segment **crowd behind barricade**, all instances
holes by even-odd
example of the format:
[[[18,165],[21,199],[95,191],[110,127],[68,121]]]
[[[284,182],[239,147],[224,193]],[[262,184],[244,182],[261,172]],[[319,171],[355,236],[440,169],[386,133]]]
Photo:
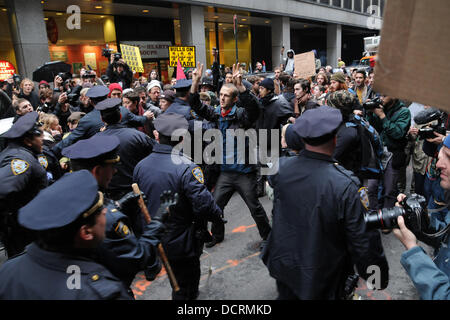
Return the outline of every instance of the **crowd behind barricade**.
[[[225,240],[225,208],[235,191],[244,199],[261,237],[261,257],[277,284],[280,299],[345,299],[352,296],[358,277],[369,279],[369,267],[375,265],[381,270],[376,290],[388,287],[388,265],[380,238],[393,230],[406,249],[401,261],[423,299],[450,299],[449,232],[450,144],[448,115],[436,108],[404,101],[376,92],[373,87],[374,70],[347,69],[340,59],[335,69],[331,66],[322,67],[316,59],[316,74],[305,79],[297,77],[293,60],[294,52],[290,49],[281,66],[268,73],[264,64],[257,62],[253,69],[239,64],[224,68],[215,61],[210,69],[179,70],[169,84],[163,84],[156,70],[138,78],[123,60],[112,57],[106,74],[99,76],[92,70],[82,69],[79,75],[58,74],[51,83],[12,76],[0,84],[0,239],[5,246],[9,259],[0,269],[0,299],[132,299],[130,284],[138,271],[145,271],[146,279],[153,280],[162,268],[157,248],[162,244],[180,289],[173,288],[173,300],[197,299],[200,276],[200,259],[204,243],[208,249]],[[51,277],[65,282],[66,266],[82,264],[82,293],[59,288],[53,291],[39,283],[28,284],[24,273],[42,280]],[[199,142],[201,152],[214,144],[224,150],[215,153],[216,162],[199,161],[193,153],[184,155],[176,147],[180,144],[194,151]],[[221,135],[207,142],[174,135],[180,128],[194,137],[197,129],[204,133],[214,128]],[[242,140],[228,133],[239,129],[257,132],[256,143],[248,135]],[[267,214],[259,199],[266,194],[274,201],[271,215]],[[433,261],[417,244],[417,238],[435,248]],[[407,166],[412,163],[414,181],[407,186]],[[152,222],[147,223],[140,214],[148,210]],[[50,210],[44,203],[50,198],[57,198]],[[132,183],[137,183],[142,192],[133,191]],[[262,173],[275,166],[275,173]],[[231,149],[227,146],[231,139],[235,143]],[[258,154],[256,161],[252,161],[251,154]]]

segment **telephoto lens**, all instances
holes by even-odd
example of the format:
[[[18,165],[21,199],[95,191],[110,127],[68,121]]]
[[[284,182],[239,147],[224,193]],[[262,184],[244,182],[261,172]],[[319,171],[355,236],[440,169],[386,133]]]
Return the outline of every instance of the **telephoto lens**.
[[[365,219],[366,225],[368,229],[393,229],[398,227],[397,218],[400,216],[404,216],[406,212],[402,207],[395,207],[391,208],[385,208],[377,211],[373,211],[369,212],[365,215]]]
[[[413,194],[405,199],[401,202],[401,207],[386,208],[376,211],[373,210],[368,212],[364,217],[366,223],[367,229],[383,229],[390,230],[398,227],[397,220],[399,216],[403,216],[407,227],[412,230],[420,230],[428,225],[428,218],[426,200],[422,195]]]

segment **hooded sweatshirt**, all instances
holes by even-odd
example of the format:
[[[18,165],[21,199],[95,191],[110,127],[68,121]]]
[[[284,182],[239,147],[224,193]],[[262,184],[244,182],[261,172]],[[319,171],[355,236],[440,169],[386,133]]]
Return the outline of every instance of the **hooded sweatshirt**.
[[[285,69],[284,71],[288,73],[293,73],[294,71],[294,58],[295,54],[294,50],[290,49],[289,49],[286,54],[287,54],[287,57],[285,61]],[[288,55],[291,51],[293,54],[292,60],[291,57],[290,59]]]

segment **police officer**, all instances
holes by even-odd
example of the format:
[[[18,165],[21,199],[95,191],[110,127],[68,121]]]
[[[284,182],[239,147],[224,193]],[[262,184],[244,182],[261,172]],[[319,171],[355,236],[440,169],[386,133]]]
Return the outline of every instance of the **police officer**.
[[[77,128],[73,131],[64,139],[53,147],[52,149],[55,155],[60,159],[61,150],[81,139],[86,139],[99,132],[104,125],[101,118],[100,111],[94,108],[82,118],[78,124]],[[142,116],[137,116],[133,114],[127,109],[123,107],[120,107],[122,118],[121,122],[126,126],[135,127],[140,127],[145,125],[146,121],[151,119],[150,113],[146,113]],[[90,98],[90,101],[93,106],[106,99],[110,91],[106,86],[94,86],[87,91],[86,96]]]
[[[174,113],[183,115],[188,121],[196,119],[197,117],[195,113],[191,108],[189,104],[189,91],[192,84],[192,80],[179,79],[176,84],[173,88],[176,90],[176,97],[174,101],[165,112],[168,113]]]
[[[26,245],[31,241],[30,234],[17,224],[17,211],[35,197],[39,191],[47,186],[47,175],[45,170],[38,160],[38,156],[42,153],[43,143],[43,132],[37,122],[38,118],[37,112],[31,112],[19,118],[17,121],[2,137],[7,139],[8,147],[0,153],[0,232],[4,233],[4,242],[9,257],[22,252]]]
[[[113,177],[107,189],[109,195],[113,200],[117,200],[127,193],[132,191],[131,185],[133,182],[133,171],[138,162],[150,154],[156,142],[145,134],[137,130],[126,127],[121,121],[120,105],[122,101],[117,98],[109,98],[97,104],[95,108],[100,111],[103,122],[106,124],[106,129],[96,135],[110,136],[114,136],[118,137],[120,141],[120,145],[118,153],[121,160],[116,166],[117,172]]]
[[[358,195],[359,181],[352,173],[339,166],[332,157],[336,143],[336,132],[342,121],[342,116],[339,110],[326,106],[304,112],[292,127],[304,141],[305,149],[300,152],[299,156],[287,158],[281,162],[275,187],[276,200],[274,204],[274,211],[272,231],[262,257],[272,277],[276,279],[280,299],[341,299],[352,291],[344,290],[346,281],[352,278],[354,263],[361,277],[368,279],[369,266],[373,265],[379,268],[379,289],[386,288],[388,281],[388,267],[378,231],[366,232],[363,216],[363,207]]]
[[[163,245],[180,288],[178,292],[172,291],[173,300],[189,300],[197,298],[200,275],[200,258],[205,240],[210,241],[210,236],[206,228],[207,221],[212,221],[218,224],[223,224],[222,211],[215,203],[213,197],[204,184],[204,177],[201,169],[187,158],[173,149],[175,145],[181,142],[182,138],[177,141],[171,141],[171,137],[176,129],[188,129],[188,123],[182,115],[164,112],[154,122],[156,139],[159,143],[154,148],[152,153],[138,164],[134,171],[134,181],[138,183],[142,191],[149,199],[148,207],[150,215],[154,216],[158,209],[159,203],[159,196],[163,190],[170,190],[179,194],[179,203],[170,211],[170,215],[166,224],[167,230],[162,240]]]
[[[106,214],[106,237],[98,249],[99,261],[103,264],[116,276],[123,280],[126,285],[130,286],[137,272],[144,270],[148,279],[153,280],[160,270],[161,266],[155,250],[164,227],[161,222],[165,217],[166,213],[164,206],[148,225],[142,225],[142,218],[136,215],[137,200],[138,196],[131,192],[116,202],[104,195],[104,205],[108,210]],[[71,166],[74,171],[88,169],[95,178],[102,192],[106,190],[116,170],[114,167],[121,159],[118,153],[120,140],[116,136],[102,135],[96,135],[88,139],[79,141],[63,150],[63,155],[71,159]]]
[[[54,300],[59,299],[70,300],[81,299],[85,300],[102,299],[132,299],[123,283],[102,265],[96,262],[93,258],[96,248],[105,237],[106,211],[103,201],[103,194],[99,192],[97,182],[87,170],[68,174],[38,194],[39,195],[19,211],[18,220],[22,226],[36,232],[37,240],[28,246],[25,253],[7,261],[0,269],[0,299],[45,299]]]

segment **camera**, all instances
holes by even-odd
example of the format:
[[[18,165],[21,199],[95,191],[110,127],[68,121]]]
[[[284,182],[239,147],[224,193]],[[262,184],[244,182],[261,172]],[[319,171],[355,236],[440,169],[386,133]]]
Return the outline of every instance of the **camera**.
[[[429,108],[424,110],[420,112],[413,118],[417,125],[422,125],[422,128],[419,129],[418,136],[420,140],[432,138],[435,138],[434,132],[444,135],[446,135],[446,130],[442,120],[444,115],[441,111],[433,108]]]
[[[40,112],[49,113],[50,109],[50,107],[46,104],[48,103],[44,103],[44,104],[38,106],[36,110],[38,112]]]
[[[384,208],[377,211],[369,211],[364,218],[366,225],[368,229],[386,229],[390,230],[398,227],[397,219],[400,215],[404,218],[406,227],[412,231],[413,233],[420,232],[428,227],[429,223],[427,208],[427,201],[423,196],[416,194],[412,194],[411,196],[404,199],[401,203],[402,207]]]
[[[84,75],[83,73],[82,78],[96,78],[96,74],[95,71],[91,70],[85,70]]]
[[[369,101],[363,104],[363,108],[367,111],[373,110],[381,107],[382,103],[381,99],[378,97],[371,101]]]
[[[20,85],[21,79],[20,75],[16,74],[13,74],[12,79],[13,77],[14,85],[14,86],[18,86]]]
[[[113,49],[110,49],[107,43],[106,46],[107,47],[102,50],[102,56],[106,57],[109,61],[111,55],[113,51]]]
[[[68,103],[73,106],[78,102],[82,88],[82,86],[78,86],[72,89],[69,89],[66,91],[67,95]]]
[[[122,56],[120,52],[116,52],[115,54],[114,52],[114,62],[117,62],[120,58],[121,60]]]

